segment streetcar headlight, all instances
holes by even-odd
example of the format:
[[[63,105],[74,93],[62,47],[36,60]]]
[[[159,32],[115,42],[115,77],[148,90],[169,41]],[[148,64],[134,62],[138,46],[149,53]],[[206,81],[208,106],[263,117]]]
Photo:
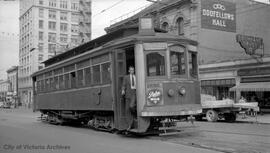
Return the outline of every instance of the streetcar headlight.
[[[186,94],[186,89],[183,87],[179,87],[179,94],[183,95],[182,96]]]
[[[169,97],[173,97],[175,93],[176,92],[172,89],[169,89],[168,91],[168,95]]]

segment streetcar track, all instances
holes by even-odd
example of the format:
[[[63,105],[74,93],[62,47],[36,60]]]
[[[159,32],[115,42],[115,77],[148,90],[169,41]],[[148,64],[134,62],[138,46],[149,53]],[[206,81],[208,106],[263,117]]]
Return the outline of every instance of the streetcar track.
[[[207,130],[200,130],[198,131],[205,132],[217,133],[230,134],[235,134],[249,136],[257,136],[266,137],[270,137],[270,135],[264,135],[266,134],[263,135],[259,134],[241,133],[235,132],[221,131]]]

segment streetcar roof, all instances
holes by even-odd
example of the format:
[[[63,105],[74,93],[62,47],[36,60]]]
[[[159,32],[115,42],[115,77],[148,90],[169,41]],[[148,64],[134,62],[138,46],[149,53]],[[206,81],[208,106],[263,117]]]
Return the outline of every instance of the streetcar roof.
[[[162,41],[169,42],[167,41],[181,42],[185,42],[189,44],[196,45],[198,44],[197,41],[192,40],[187,38],[183,36],[173,35],[174,34],[165,33],[165,31],[160,29],[155,29],[155,35],[149,36],[143,36],[138,34],[138,27],[131,26],[131,27],[120,29],[117,31],[112,32],[97,38],[79,46],[72,49],[61,54],[59,54],[43,62],[44,64],[45,62],[45,68],[40,70],[40,71],[35,72],[32,76],[38,75],[38,74],[42,73],[48,69],[50,69],[54,66],[76,58],[83,57],[84,55],[92,53],[100,50],[106,48],[114,46],[119,44],[123,44],[128,42],[139,41],[137,40],[144,41],[149,41],[149,40],[153,42],[158,41]]]

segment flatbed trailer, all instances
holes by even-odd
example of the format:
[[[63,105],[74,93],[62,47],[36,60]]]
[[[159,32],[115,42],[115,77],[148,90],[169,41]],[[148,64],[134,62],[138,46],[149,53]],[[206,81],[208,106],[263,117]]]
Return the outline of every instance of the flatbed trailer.
[[[237,114],[244,113],[246,113],[250,111],[254,111],[255,113],[259,111],[258,103],[257,102],[241,103],[235,103],[233,100],[227,99],[223,100],[219,100],[207,101],[202,102],[202,113],[199,115],[197,115],[195,116],[196,120],[202,120],[203,117],[206,117],[207,121],[212,122],[214,122],[218,120],[225,119],[225,121],[229,122],[233,122],[236,120]]]

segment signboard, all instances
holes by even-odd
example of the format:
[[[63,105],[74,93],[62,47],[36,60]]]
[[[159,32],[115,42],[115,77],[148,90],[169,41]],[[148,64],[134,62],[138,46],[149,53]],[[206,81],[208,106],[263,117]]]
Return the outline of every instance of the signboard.
[[[150,17],[143,17],[139,18],[139,34],[142,35],[155,35],[154,26],[153,19]]]
[[[150,89],[152,90],[148,91],[147,97],[147,101],[150,102],[150,103],[155,105],[160,103],[162,100],[162,91],[158,89]]]
[[[238,34],[236,36],[236,40],[244,50],[245,50],[246,54],[250,55],[254,55],[257,54],[263,56],[263,51],[264,53],[263,47],[264,49],[263,45],[264,46],[263,42],[263,38],[251,36],[244,35]],[[257,48],[262,50],[262,53],[258,52],[256,53]]]
[[[224,31],[229,32],[236,32],[236,5],[235,3],[219,0],[202,0],[201,3],[201,27],[207,29]]]

